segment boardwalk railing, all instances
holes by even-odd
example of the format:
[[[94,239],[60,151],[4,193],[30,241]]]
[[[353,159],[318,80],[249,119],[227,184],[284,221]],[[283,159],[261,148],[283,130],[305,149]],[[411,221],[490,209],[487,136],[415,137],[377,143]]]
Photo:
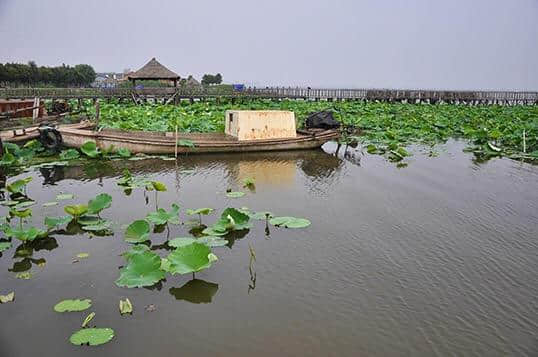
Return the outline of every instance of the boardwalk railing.
[[[136,89],[128,88],[21,88],[0,88],[0,98],[4,99],[27,98],[61,99],[78,98],[128,98],[135,97],[144,99],[151,98],[169,98],[173,96],[177,100],[183,98],[199,99],[220,97],[245,98],[296,99],[323,100],[360,100],[398,102],[420,102],[437,103],[441,102],[471,104],[524,104],[529,105],[538,104],[538,92],[524,91],[463,91],[429,90],[360,89],[329,89],[272,87],[264,88],[249,87],[242,91],[235,91],[228,87],[213,87],[180,88],[169,87]]]

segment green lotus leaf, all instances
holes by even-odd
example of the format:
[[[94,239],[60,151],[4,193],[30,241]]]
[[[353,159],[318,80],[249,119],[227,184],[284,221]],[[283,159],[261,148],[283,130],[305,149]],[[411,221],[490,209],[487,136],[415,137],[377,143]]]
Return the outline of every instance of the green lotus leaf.
[[[152,212],[147,215],[146,219],[150,222],[156,225],[161,225],[169,223],[176,224],[180,224],[179,217],[179,213],[180,207],[176,204],[171,204],[171,210],[167,212],[164,208],[159,208],[156,212]]]
[[[161,258],[156,254],[150,251],[146,251],[141,253],[131,255],[126,266],[120,270],[120,276],[116,281],[116,285],[129,288],[138,287],[151,286],[164,278],[165,272],[161,270]]]
[[[56,196],[56,200],[66,200],[73,199],[75,197],[74,194],[70,193],[66,193],[64,194],[59,194]]]
[[[223,236],[229,233],[226,229],[225,227],[219,226],[211,226],[213,227],[208,227],[203,230],[202,233],[203,234],[209,236]]]
[[[95,312],[91,312],[84,320],[81,326],[83,328],[85,328],[94,317],[95,316]]]
[[[194,215],[198,214],[199,215],[207,215],[211,214],[214,210],[213,208],[199,208],[195,210],[191,209],[187,209],[186,212],[187,215]]]
[[[149,240],[150,224],[145,220],[136,220],[130,224],[127,228],[125,232],[125,241],[132,243],[140,243]]]
[[[15,293],[13,292],[11,292],[6,295],[0,295],[0,303],[2,303],[2,304],[14,301],[15,295]]]
[[[19,210],[35,205],[35,201],[25,201],[23,202],[17,203],[14,207],[14,209]]]
[[[22,241],[32,241],[37,238],[41,238],[47,236],[47,232],[40,229],[33,227],[26,229],[19,229],[21,228],[12,229],[10,228],[5,230],[4,232],[6,236],[15,238]]]
[[[110,328],[84,328],[71,335],[70,342],[75,345],[82,345],[87,344],[93,346],[104,344],[112,340],[114,336],[114,330]]]
[[[45,217],[44,222],[44,223],[48,228],[49,230],[67,224],[72,220],[72,216],[62,216],[60,217]]]
[[[227,192],[226,195],[229,198],[239,198],[244,196],[246,194],[243,192],[239,191],[233,192]]]
[[[120,156],[126,158],[130,157],[131,155],[131,154],[130,150],[126,148],[121,147],[117,149],[116,153]]]
[[[80,156],[79,152],[75,149],[68,149],[63,151],[62,151],[59,156],[61,160],[71,160],[79,158]]]
[[[255,179],[251,177],[249,177],[245,179],[243,183],[243,187],[251,189],[255,189]]]
[[[176,248],[185,246],[197,241],[197,239],[190,237],[177,237],[179,238],[175,238],[167,242],[167,245],[170,247],[174,247]]]
[[[10,215],[21,218],[24,218],[28,217],[32,215],[32,211],[31,209],[19,210],[11,209],[9,213],[10,213]]]
[[[153,188],[157,191],[162,192],[167,191],[167,188],[165,184],[161,182],[157,181],[151,181],[151,184]]]
[[[16,274],[15,277],[18,279],[27,280],[31,279],[32,275],[31,272],[25,271],[27,272],[21,272]]]
[[[12,243],[10,242],[0,242],[0,252],[2,252],[8,249],[12,246]]]
[[[103,209],[110,207],[112,201],[112,197],[108,194],[106,193],[102,193],[98,195],[93,199],[88,202],[88,213],[92,214],[96,214],[100,213]]]
[[[1,201],[0,204],[3,206],[15,206],[20,203],[18,202],[20,201],[8,200],[3,200],[5,201]]]
[[[129,250],[121,254],[123,255],[128,262],[134,255],[143,253],[150,250],[150,248],[146,245],[142,244],[138,244],[133,246],[131,246],[133,247]]]
[[[103,231],[109,229],[112,223],[112,222],[104,220],[100,220],[98,223],[89,225],[82,225],[82,229],[86,231],[95,231],[93,232]]]
[[[92,304],[90,299],[69,299],[61,301],[54,306],[54,310],[57,312],[66,312],[83,311],[89,308]]]
[[[229,243],[228,242],[227,240],[217,236],[204,236],[199,238],[196,240],[199,244],[200,243],[204,244],[210,247],[217,247],[224,246]]]
[[[120,314],[122,315],[126,314],[130,314],[133,312],[133,308],[132,304],[128,298],[124,299],[126,300],[121,300],[120,298],[119,306]]]
[[[81,216],[87,212],[88,210],[88,206],[83,204],[80,204],[76,205],[69,205],[64,207],[64,211],[69,214],[75,218],[77,218]]]
[[[259,211],[261,212],[256,212],[250,215],[250,218],[258,220],[264,220],[269,219],[274,217],[274,215],[272,212],[266,211]]]
[[[275,217],[271,219],[270,218],[269,223],[276,226],[281,226],[287,228],[303,228],[307,227],[312,223],[308,220],[303,218],[287,217]]]
[[[89,254],[87,253],[80,253],[75,256],[80,259],[84,259],[89,257]]]
[[[26,185],[31,181],[32,181],[32,177],[28,177],[23,179],[17,180],[9,184],[8,183],[6,187],[9,193],[22,193],[23,190]]]
[[[42,204],[43,207],[47,207],[54,206],[58,205],[59,203],[55,201],[50,201],[52,202],[47,202]]]
[[[201,271],[202,270],[210,267],[212,263],[217,260],[216,255],[212,254],[210,249],[207,245],[194,242],[189,245],[177,248],[171,253],[170,253],[166,259],[170,263],[166,270],[172,274],[184,274]]]
[[[80,225],[93,225],[97,224],[103,220],[98,216],[94,215],[85,215],[80,217],[79,217],[77,221]]]
[[[86,141],[80,148],[80,150],[86,155],[91,158],[94,158],[98,156],[99,154],[95,141]]]

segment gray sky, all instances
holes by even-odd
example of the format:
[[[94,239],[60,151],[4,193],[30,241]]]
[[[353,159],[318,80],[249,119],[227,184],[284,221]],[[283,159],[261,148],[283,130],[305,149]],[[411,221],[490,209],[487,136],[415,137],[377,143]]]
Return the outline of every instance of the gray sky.
[[[196,0],[192,1],[138,0],[0,0],[0,62],[25,62],[33,60],[42,65],[90,63],[97,71],[121,71],[126,68],[138,69],[153,57],[182,76],[221,72],[226,82],[266,85],[329,87],[344,87],[538,90],[538,0],[274,0]]]

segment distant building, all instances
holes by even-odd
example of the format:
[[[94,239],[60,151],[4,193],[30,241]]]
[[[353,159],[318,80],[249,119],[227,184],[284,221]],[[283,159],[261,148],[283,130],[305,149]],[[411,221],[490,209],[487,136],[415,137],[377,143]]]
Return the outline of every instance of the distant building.
[[[122,73],[98,73],[97,72],[95,81],[91,84],[92,87],[97,88],[115,88],[121,81],[125,80],[124,78],[124,74]]]

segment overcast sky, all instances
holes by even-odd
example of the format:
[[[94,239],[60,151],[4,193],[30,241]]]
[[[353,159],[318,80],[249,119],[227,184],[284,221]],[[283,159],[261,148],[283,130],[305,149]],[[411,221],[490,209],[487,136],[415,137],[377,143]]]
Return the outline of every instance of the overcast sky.
[[[96,0],[86,1],[64,0],[0,0],[0,62],[24,62],[35,60],[40,65],[76,64],[85,63],[92,65],[98,72],[111,71],[121,72],[126,68],[138,69],[153,57],[182,77],[192,74],[199,79],[202,74],[221,72],[226,82],[266,85],[328,87],[343,87],[538,90],[538,0],[191,0],[187,1],[173,0]]]

